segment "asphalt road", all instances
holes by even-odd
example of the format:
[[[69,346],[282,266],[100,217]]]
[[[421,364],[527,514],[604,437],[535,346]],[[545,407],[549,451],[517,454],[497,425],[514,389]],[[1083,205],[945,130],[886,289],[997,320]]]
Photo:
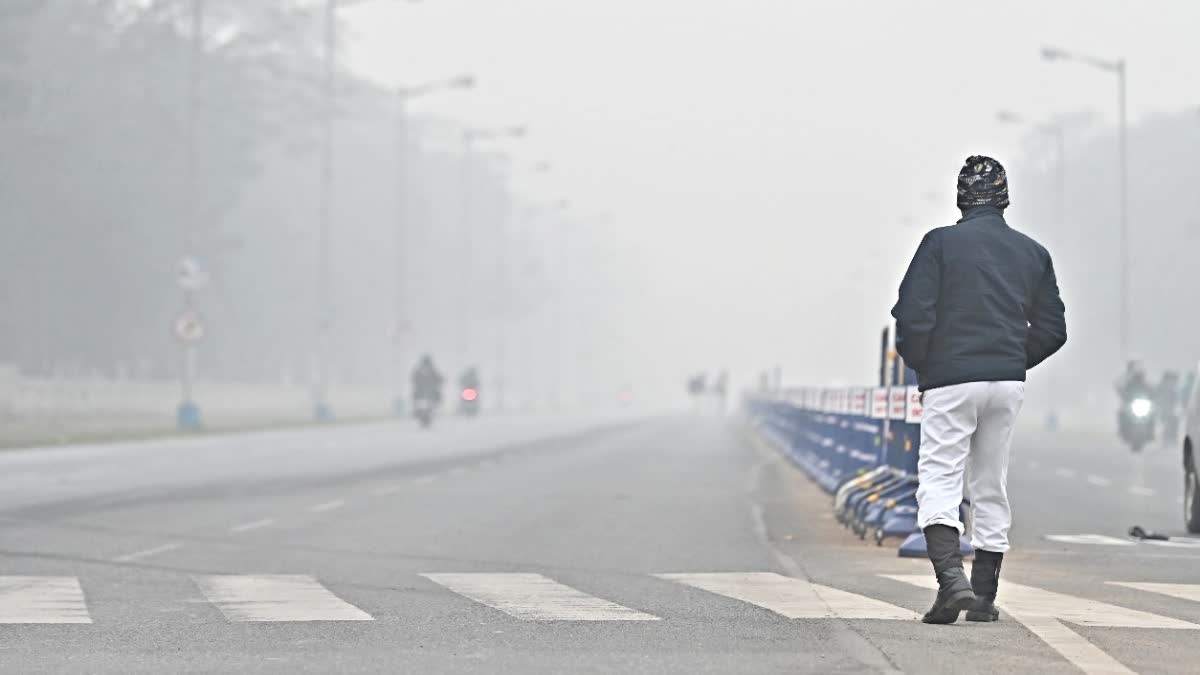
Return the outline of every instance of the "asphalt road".
[[[894,547],[862,543],[833,523],[827,498],[785,461],[731,424],[703,418],[641,420],[579,418],[552,420],[483,420],[422,433],[401,423],[0,453],[0,672],[177,672],[664,673],[877,672],[950,673],[1195,672],[1200,659],[1200,551],[1187,540],[1169,546],[1129,542],[1122,536],[1130,524],[1179,531],[1181,479],[1174,452],[1134,458],[1101,435],[1023,434],[1014,453],[1010,492],[1017,507],[1016,549],[1005,562],[1000,623],[930,627],[915,620],[931,600],[928,562],[897,559]]]

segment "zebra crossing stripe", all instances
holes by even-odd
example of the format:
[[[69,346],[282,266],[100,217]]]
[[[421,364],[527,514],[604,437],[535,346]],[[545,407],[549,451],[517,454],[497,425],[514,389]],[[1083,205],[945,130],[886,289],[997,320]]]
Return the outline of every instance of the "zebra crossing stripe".
[[[1111,581],[1107,584],[1125,587],[1168,596],[1200,603],[1200,584],[1147,583],[1123,582],[1115,582]]]
[[[1198,630],[1200,626],[1184,621],[1087,599],[1075,597],[1009,582],[1004,582],[996,603],[1058,653],[1085,673],[1106,673],[1129,675],[1132,671],[1086,639],[1065,626],[1063,622],[1083,626]],[[932,575],[883,575],[888,578],[926,588],[937,589],[937,584]]]
[[[42,576],[0,576],[0,624],[85,624],[92,623],[82,589],[76,577]]]
[[[660,618],[582,592],[539,574],[531,573],[427,573],[422,576],[458,594],[522,620],[533,621],[652,621]]]
[[[774,573],[700,573],[696,574],[660,574],[655,576],[764,608],[788,618],[799,619],[835,618],[858,619],[914,620],[919,617],[912,611],[864,596]]]
[[[1100,627],[1151,628],[1187,630],[1200,630],[1200,625],[1176,619],[1096,601],[1009,582],[1005,582],[995,604],[1023,622],[1027,618],[1051,618],[1082,626]],[[936,589],[938,584],[932,575],[881,575],[888,578],[922,587]]]
[[[314,578],[306,575],[207,575],[193,577],[205,597],[219,609],[230,622],[364,621],[372,621],[373,617],[335,595]]]
[[[1097,534],[1078,534],[1074,535],[1044,535],[1045,540],[1061,543],[1092,545],[1121,546],[1137,546],[1135,542],[1125,539]]]

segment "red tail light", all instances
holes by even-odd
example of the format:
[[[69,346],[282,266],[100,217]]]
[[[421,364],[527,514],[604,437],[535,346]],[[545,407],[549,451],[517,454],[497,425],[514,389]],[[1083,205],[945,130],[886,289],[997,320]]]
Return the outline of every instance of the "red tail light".
[[[478,393],[475,389],[471,388],[463,389],[461,396],[463,401],[471,402],[475,401],[478,397]]]

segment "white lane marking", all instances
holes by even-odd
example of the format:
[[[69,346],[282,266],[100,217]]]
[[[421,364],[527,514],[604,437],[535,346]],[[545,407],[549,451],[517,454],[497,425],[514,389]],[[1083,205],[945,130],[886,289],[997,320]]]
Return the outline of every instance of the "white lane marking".
[[[36,576],[0,576],[0,624],[45,624],[92,623],[82,589],[76,577]]]
[[[1108,487],[1112,485],[1112,481],[1110,479],[1100,476],[1092,474],[1092,475],[1087,476],[1087,483],[1101,487]]]
[[[1064,626],[1061,621],[1082,626],[1200,630],[1200,625],[1105,603],[1048,591],[1009,582],[1003,585],[997,604],[1066,659],[1086,673],[1129,673],[1133,672],[1088,641]],[[937,589],[937,584],[932,575],[885,575],[889,578],[926,588]]]
[[[1040,463],[1035,460],[1029,460],[1027,463],[1028,468],[1035,470],[1040,469]]]
[[[1200,603],[1200,584],[1145,583],[1108,581],[1110,585],[1120,586],[1192,601]]]
[[[437,477],[434,475],[428,475],[419,477],[413,480],[413,483],[417,485],[426,485],[431,483],[435,481]]]
[[[918,615],[909,610],[867,597],[798,579],[773,573],[700,573],[696,574],[657,574],[659,578],[678,582],[682,584],[758,606],[792,619],[840,618],[855,619],[916,620]]]
[[[1136,675],[1135,671],[1126,667],[1083,637],[1074,632],[1055,619],[1043,617],[1032,617],[1021,621],[1023,625],[1072,664],[1088,675]]]
[[[1153,496],[1157,493],[1155,490],[1141,486],[1135,486],[1137,485],[1129,487],[1129,492],[1135,495],[1148,497]]]
[[[1006,581],[996,602],[1001,608],[1020,620],[1032,617],[1056,619],[1083,626],[1098,627],[1146,628],[1185,630],[1200,630],[1200,625],[1168,617],[1023,585]],[[937,589],[937,583],[932,575],[882,575],[888,578],[926,588]]]
[[[459,594],[522,620],[537,621],[626,621],[659,620],[659,618],[582,592],[541,575],[532,573],[427,573],[422,576]]]
[[[1196,548],[1200,547],[1200,539],[1189,537],[1173,537],[1167,541],[1159,540],[1145,540],[1144,543],[1163,547]]]
[[[131,553],[113,558],[112,562],[130,562],[149,557],[177,549],[182,547],[182,543],[169,543],[163,545]]]
[[[346,502],[343,500],[333,500],[331,501],[314,505],[307,508],[307,511],[314,513],[319,513],[331,511],[345,506]]]
[[[336,596],[310,575],[198,575],[193,578],[208,601],[215,605],[230,622],[363,621],[370,621],[374,618],[360,609]]]
[[[278,521],[273,518],[268,518],[244,523],[234,526],[229,529],[229,532],[234,533],[239,533],[262,528],[272,526]]]
[[[1075,535],[1045,535],[1044,539],[1051,541],[1062,543],[1093,545],[1118,546],[1136,546],[1136,543],[1128,540],[1104,535],[1094,534],[1079,534]]]
[[[1077,475],[1075,470],[1063,467],[1059,467],[1055,472],[1059,477],[1071,479]]]
[[[449,471],[448,475],[452,477],[460,476],[468,470],[464,467],[455,467]]]
[[[371,490],[370,494],[373,496],[379,497],[391,495],[400,492],[404,487],[397,485],[391,485],[389,486],[384,486]]]

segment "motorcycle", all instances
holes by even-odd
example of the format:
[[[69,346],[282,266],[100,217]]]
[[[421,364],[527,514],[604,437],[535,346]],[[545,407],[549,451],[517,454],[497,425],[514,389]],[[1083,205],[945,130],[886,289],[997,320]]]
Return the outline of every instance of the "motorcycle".
[[[464,416],[469,417],[474,417],[478,415],[480,411],[479,393],[477,389],[470,387],[466,387],[460,392],[459,413]]]
[[[427,397],[422,397],[414,399],[413,413],[422,428],[429,428],[432,423],[436,402],[433,398]]]
[[[1148,393],[1141,392],[1133,394],[1123,405],[1118,415],[1119,435],[1135,454],[1140,451],[1155,440],[1155,429],[1157,424],[1155,403]]]

